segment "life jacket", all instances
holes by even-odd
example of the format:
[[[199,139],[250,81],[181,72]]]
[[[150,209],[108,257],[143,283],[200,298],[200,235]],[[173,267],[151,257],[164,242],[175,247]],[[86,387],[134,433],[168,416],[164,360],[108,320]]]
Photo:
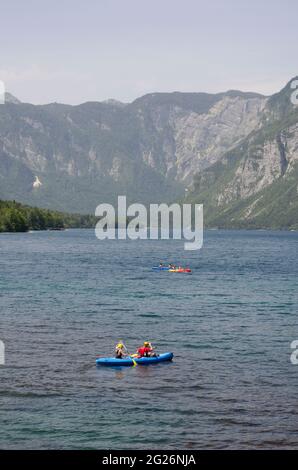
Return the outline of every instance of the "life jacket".
[[[147,347],[143,346],[138,349],[138,353],[140,357],[148,357],[149,353],[153,350],[149,347]]]

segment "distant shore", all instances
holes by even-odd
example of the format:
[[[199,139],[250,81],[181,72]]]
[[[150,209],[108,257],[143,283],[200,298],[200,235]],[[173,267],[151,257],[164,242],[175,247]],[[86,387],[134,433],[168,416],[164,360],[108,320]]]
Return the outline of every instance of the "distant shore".
[[[17,233],[46,230],[59,231],[64,230],[67,228],[91,228],[95,227],[97,219],[94,215],[71,214],[24,205],[15,201],[0,201],[0,233]]]

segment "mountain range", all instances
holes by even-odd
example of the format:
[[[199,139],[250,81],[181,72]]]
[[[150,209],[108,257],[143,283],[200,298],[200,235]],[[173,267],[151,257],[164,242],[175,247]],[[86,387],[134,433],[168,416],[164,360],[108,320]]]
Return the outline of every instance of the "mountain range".
[[[292,79],[282,91],[266,99],[261,113],[259,125],[244,139],[237,145],[223,154],[219,160],[208,168],[195,175],[191,190],[188,194],[187,201],[204,203],[205,225],[217,227],[254,228],[281,228],[298,229],[298,106],[292,103],[293,90],[291,86]]]
[[[22,103],[11,95],[7,95],[5,104],[0,105],[0,199],[13,199],[36,206],[72,212],[93,213],[98,204],[104,202],[115,203],[118,195],[126,194],[129,202],[154,202],[189,201],[204,203],[204,214],[207,225],[217,227],[257,227],[298,228],[297,202],[298,122],[298,109],[291,101],[291,81],[284,89],[271,97],[233,90],[217,94],[199,93],[152,93],[139,98],[131,103],[123,103],[112,100],[104,102],[89,102],[75,106],[56,103],[37,105]]]

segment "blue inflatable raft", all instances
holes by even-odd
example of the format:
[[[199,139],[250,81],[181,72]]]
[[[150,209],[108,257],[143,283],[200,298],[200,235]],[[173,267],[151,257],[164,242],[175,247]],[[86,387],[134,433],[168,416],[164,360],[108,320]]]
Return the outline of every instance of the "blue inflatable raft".
[[[96,359],[96,365],[99,366],[133,366],[134,364],[133,360],[129,357],[121,359],[111,357],[109,358],[100,358]],[[150,357],[134,358],[134,361],[139,365],[145,365],[154,364],[162,362],[171,361],[173,358],[173,353],[169,352],[158,355],[155,357]]]
[[[152,266],[152,270],[157,271],[169,271],[170,268],[166,266],[154,266],[153,268]]]

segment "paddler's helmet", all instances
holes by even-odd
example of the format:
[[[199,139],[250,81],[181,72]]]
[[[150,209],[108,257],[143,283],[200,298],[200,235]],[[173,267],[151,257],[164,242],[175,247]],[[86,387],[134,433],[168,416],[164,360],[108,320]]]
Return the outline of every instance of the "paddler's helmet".
[[[147,341],[145,341],[144,344],[145,347],[149,347],[150,345],[151,344]]]
[[[116,348],[121,349],[123,349],[124,345],[122,343],[118,343],[116,347]]]

